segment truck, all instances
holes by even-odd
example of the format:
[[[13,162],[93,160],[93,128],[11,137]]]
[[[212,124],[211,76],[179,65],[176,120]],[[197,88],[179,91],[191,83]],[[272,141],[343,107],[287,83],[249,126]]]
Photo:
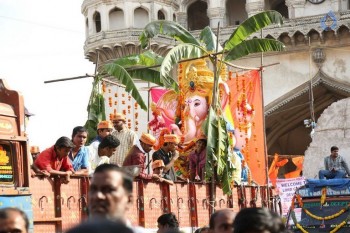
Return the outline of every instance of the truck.
[[[350,180],[344,178],[342,179],[332,179],[328,180],[308,179],[305,185],[297,189],[293,197],[287,220],[287,228],[295,232],[309,233],[318,232],[343,233],[350,231]]]
[[[69,184],[63,184],[59,176],[44,177],[40,175],[31,175],[31,155],[28,149],[27,139],[25,131],[24,97],[17,91],[10,89],[4,80],[0,78],[0,207],[17,207],[25,211],[30,220],[30,231],[35,233],[64,232],[88,217],[89,181],[90,177],[73,175]],[[161,214],[171,212],[175,213],[180,223],[180,228],[190,233],[198,227],[208,225],[210,216],[215,210],[230,208],[235,212],[247,207],[267,207],[278,212],[280,208],[279,197],[273,196],[271,187],[251,184],[234,185],[230,195],[225,194],[217,184],[214,191],[212,184],[198,182],[177,182],[173,185],[135,179],[133,186],[134,203],[128,215],[132,224],[144,227],[151,232],[157,229],[157,219]],[[215,203],[210,201],[213,194],[215,194]]]

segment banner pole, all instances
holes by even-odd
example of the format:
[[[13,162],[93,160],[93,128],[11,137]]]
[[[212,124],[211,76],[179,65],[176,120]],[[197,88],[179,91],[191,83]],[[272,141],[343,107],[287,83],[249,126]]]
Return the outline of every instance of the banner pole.
[[[265,117],[264,95],[263,77],[263,61],[264,63],[263,56],[263,52],[261,53],[260,66],[261,66],[260,73],[260,78],[261,96],[262,107],[263,121],[263,133],[264,149],[265,167],[265,171],[267,190],[267,208],[270,208],[270,193],[269,186],[268,167],[268,156],[267,149],[266,136]],[[261,38],[263,38],[263,31],[261,28]]]

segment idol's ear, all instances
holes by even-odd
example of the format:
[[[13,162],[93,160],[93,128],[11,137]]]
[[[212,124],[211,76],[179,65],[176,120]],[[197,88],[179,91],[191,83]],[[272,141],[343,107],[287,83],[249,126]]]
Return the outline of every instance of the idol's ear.
[[[229,97],[229,88],[227,84],[228,83],[220,82],[219,85],[219,96],[222,109],[224,109],[228,103]]]

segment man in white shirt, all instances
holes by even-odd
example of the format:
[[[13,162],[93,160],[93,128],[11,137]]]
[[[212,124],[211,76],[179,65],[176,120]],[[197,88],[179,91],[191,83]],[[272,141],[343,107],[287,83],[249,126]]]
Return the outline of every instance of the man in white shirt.
[[[115,164],[119,166],[122,166],[126,156],[132,146],[137,144],[138,142],[138,137],[136,133],[128,128],[126,125],[126,117],[125,115],[120,113],[116,113],[113,118],[112,122],[115,130],[112,134],[113,135],[120,141],[120,145],[110,159],[110,163]]]
[[[113,135],[109,135],[105,137],[104,137],[98,147],[97,151],[93,145],[88,146],[89,154],[89,173],[90,175],[95,171],[96,167],[102,164],[109,163],[110,163],[110,158],[116,150],[119,145],[120,145],[120,141],[114,136]]]

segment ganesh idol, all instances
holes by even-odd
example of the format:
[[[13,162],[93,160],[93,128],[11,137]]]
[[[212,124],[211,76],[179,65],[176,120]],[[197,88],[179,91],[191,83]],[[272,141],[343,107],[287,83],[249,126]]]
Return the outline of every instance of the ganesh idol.
[[[203,131],[203,125],[206,119],[212,99],[214,80],[214,75],[213,71],[209,69],[206,60],[200,59],[181,63],[178,67],[178,73],[179,91],[177,94],[174,90],[169,90],[163,94],[156,104],[152,108],[155,117],[158,124],[178,135],[181,140],[182,145],[190,145],[198,139],[206,135]],[[238,105],[236,109],[231,109],[229,104],[230,92],[228,86],[225,82],[227,79],[227,70],[225,65],[221,65],[221,70],[219,80],[219,98],[223,116],[230,115],[232,119],[231,122],[227,119],[227,129],[232,135],[233,149],[242,160],[243,156],[240,152],[245,145],[251,134],[251,122],[253,118],[254,112],[245,97],[243,92],[238,98]],[[241,166],[237,164],[238,170]]]

